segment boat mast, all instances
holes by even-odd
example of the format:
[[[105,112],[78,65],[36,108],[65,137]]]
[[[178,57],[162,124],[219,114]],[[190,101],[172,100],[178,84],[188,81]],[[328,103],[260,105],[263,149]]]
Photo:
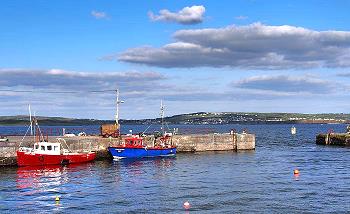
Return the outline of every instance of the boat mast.
[[[116,89],[116,109],[115,122],[117,126],[119,123],[119,104],[124,103],[124,101],[120,100],[119,99],[119,89]]]
[[[164,110],[165,108],[163,104],[163,102],[161,99],[160,110],[161,122],[161,126],[162,134],[164,135],[165,134],[164,127]]]
[[[30,125],[30,133],[32,137],[33,135],[33,139],[35,143],[36,141],[36,132],[35,128],[33,132],[33,121],[31,109],[31,105],[29,103],[28,108],[29,113]],[[35,112],[34,114],[34,120],[35,118]],[[36,129],[36,126],[35,127]]]
[[[31,135],[33,135],[33,123],[32,119],[31,108],[30,103],[28,107],[29,112],[30,126]]]

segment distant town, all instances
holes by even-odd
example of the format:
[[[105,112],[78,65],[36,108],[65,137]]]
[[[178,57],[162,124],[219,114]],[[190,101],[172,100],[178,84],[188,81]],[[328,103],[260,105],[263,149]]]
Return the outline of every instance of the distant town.
[[[194,113],[184,114],[165,117],[165,121],[169,124],[267,124],[290,123],[310,123],[321,124],[328,123],[326,124],[335,123],[350,123],[350,114],[336,113],[314,114],[286,113],[261,113],[229,112],[198,112]],[[40,125],[97,125],[109,123],[113,123],[113,120],[80,119],[57,117],[44,117],[40,116],[36,118],[40,121]],[[23,125],[28,124],[28,116],[0,116],[0,125]],[[120,120],[121,124],[136,124],[140,125],[145,124],[161,124],[161,118],[156,118],[154,119],[128,120]]]

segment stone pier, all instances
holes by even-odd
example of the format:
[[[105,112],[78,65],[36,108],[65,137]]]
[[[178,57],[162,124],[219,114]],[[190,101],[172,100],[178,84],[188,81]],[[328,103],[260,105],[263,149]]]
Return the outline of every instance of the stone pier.
[[[318,134],[316,137],[316,144],[321,145],[326,145],[345,146],[350,146],[350,133],[329,133],[327,134]]]
[[[240,134],[236,133],[230,134],[220,134],[214,133],[212,134],[201,134],[179,135],[174,135],[172,138],[172,143],[177,146],[177,152],[194,152],[217,151],[228,151],[251,150],[255,150],[255,135],[246,133]],[[99,136],[84,136],[64,137],[50,136],[48,141],[55,142],[57,137],[65,139],[67,145],[63,145],[64,149],[68,146],[72,151],[92,150],[97,152],[97,160],[107,159],[111,157],[107,149],[110,146],[116,146],[121,144],[124,140],[125,136],[117,138],[103,138]],[[0,149],[0,165],[16,165],[16,149],[20,146],[32,147],[33,137],[26,137],[22,144],[20,144],[22,137],[18,136],[8,136],[9,142],[3,143]],[[148,136],[144,138],[145,145],[151,145],[154,140],[154,136]]]

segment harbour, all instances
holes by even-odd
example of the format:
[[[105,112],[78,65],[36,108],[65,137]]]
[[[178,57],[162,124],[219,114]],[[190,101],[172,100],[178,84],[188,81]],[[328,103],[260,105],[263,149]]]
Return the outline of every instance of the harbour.
[[[31,105],[28,106],[29,114],[29,125],[24,135],[20,138],[12,136],[6,137],[1,136],[2,142],[0,154],[0,166],[35,166],[64,165],[78,163],[90,162],[96,159],[110,159],[112,156],[114,161],[125,158],[145,158],[171,156],[175,156],[177,151],[187,152],[222,151],[255,150],[255,135],[247,132],[245,128],[240,135],[235,129],[231,129],[229,133],[217,133],[189,135],[178,135],[178,127],[171,130],[164,120],[165,112],[165,108],[161,99],[160,108],[160,120],[161,122],[160,131],[154,131],[153,134],[145,134],[152,124],[142,131],[135,135],[131,129],[128,134],[122,134],[119,119],[119,105],[125,102],[119,99],[119,91],[117,88],[116,93],[116,101],[115,122],[111,124],[102,124],[99,128],[100,134],[87,136],[86,132],[81,132],[77,134],[71,133],[66,133],[66,129],[62,127],[62,136],[52,136],[52,130],[42,130],[35,115],[32,116]]]
[[[339,124],[320,125],[312,124],[296,124],[297,134],[291,136],[290,125],[231,125],[200,126],[201,129],[214,129],[218,133],[224,133],[233,128],[240,131],[246,128],[256,134],[256,149],[236,152],[231,151],[181,152],[174,157],[163,158],[113,161],[109,160],[96,160],[95,162],[77,165],[57,166],[42,168],[12,167],[1,167],[0,180],[2,202],[0,206],[0,212],[6,213],[19,207],[25,212],[68,212],[72,213],[91,212],[107,213],[112,210],[116,212],[145,212],[149,213],[163,211],[174,213],[184,212],[182,205],[185,201],[189,201],[191,205],[190,212],[210,213],[221,212],[261,213],[274,212],[304,213],[327,212],[337,211],[346,213],[350,206],[343,201],[350,199],[349,190],[349,171],[346,166],[348,159],[349,149],[345,147],[336,147],[324,146],[315,144],[315,136],[332,128],[336,132],[342,132],[347,125]],[[292,171],[299,168],[300,176],[295,176]],[[134,128],[135,132],[137,127],[128,125],[125,130]],[[56,195],[60,197],[59,203],[54,202]],[[192,129],[198,129],[197,125]]]
[[[198,214],[230,213],[350,213],[350,171],[348,166],[350,150],[350,116],[348,100],[350,85],[350,21],[350,1],[224,1],[100,1],[43,1],[5,0],[0,2],[1,29],[0,38],[0,214],[25,213],[67,213],[71,214],[92,213],[172,213]]]
[[[177,135],[172,136],[172,140],[175,145],[177,145],[177,152],[194,152],[217,151],[255,150],[255,136],[251,134],[226,133],[213,133],[211,134],[199,134]],[[75,136],[71,137],[55,136],[49,136],[48,140],[52,142],[56,141],[57,138],[61,138],[65,140],[67,144],[73,151],[77,151],[86,149],[90,149],[96,152],[96,160],[109,160],[111,157],[107,149],[110,146],[114,146],[121,145],[127,136],[128,135],[121,135],[121,137],[115,138],[104,138],[100,136]],[[16,165],[16,151],[23,137],[19,136],[8,136],[9,142],[0,147],[1,151],[0,160],[4,160],[0,164],[4,166],[7,165]],[[154,141],[154,137],[150,136],[145,138],[145,144],[148,145]],[[31,138],[26,138],[23,144],[28,147],[32,147]]]

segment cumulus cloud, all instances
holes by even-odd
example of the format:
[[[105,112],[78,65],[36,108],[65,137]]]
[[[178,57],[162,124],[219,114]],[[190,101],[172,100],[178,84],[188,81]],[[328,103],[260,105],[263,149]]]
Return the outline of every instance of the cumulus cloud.
[[[297,77],[285,75],[275,75],[271,76],[267,75],[263,75],[261,76],[255,76],[251,77],[232,83],[232,86],[243,89],[249,89],[265,91],[275,92],[287,95],[304,94],[325,94],[332,93],[335,89],[332,84],[328,81],[312,77],[307,76]]]
[[[135,63],[161,67],[227,67],[247,69],[299,69],[323,67],[350,67],[350,31],[317,31],[299,27],[285,25],[281,26],[270,26],[259,23],[255,23],[245,26],[236,26],[234,25],[222,28],[214,28],[190,30],[180,30],[174,33],[175,42],[167,44],[159,48],[148,46],[143,46],[129,49],[108,59],[117,59],[124,62]]]
[[[188,25],[193,24],[197,24],[202,22],[204,18],[203,18],[205,11],[205,7],[201,5],[197,6],[185,7],[181,10],[177,12],[170,12],[169,10],[165,9],[159,11],[159,15],[154,14],[153,12],[149,12],[148,14],[149,18],[153,21],[159,21],[176,22],[176,23]]]
[[[136,71],[124,72],[79,72],[56,69],[42,70],[18,69],[0,69],[0,101],[3,101],[0,110],[4,114],[22,114],[30,102],[36,110],[42,115],[51,115],[75,117],[106,118],[113,118],[115,106],[115,94],[113,90],[120,88],[122,99],[127,100],[125,105],[128,109],[130,114],[133,115],[136,107],[142,106],[147,103],[148,96],[156,94],[166,90],[170,87],[162,83],[168,79],[163,75],[156,72],[140,72]],[[156,105],[158,105],[158,100],[150,100]],[[140,115],[144,116],[141,111]]]
[[[0,86],[1,84],[0,90],[10,89],[17,90],[29,89],[38,90],[47,90],[47,92],[63,91],[73,91],[80,92],[106,90],[112,90],[118,88],[127,92],[132,92],[150,90],[154,87],[157,81],[165,79],[164,75],[154,72],[143,72],[143,73],[134,71],[130,72],[75,72],[62,70],[58,69],[42,70],[7,69],[0,69]]]
[[[91,15],[97,19],[107,19],[108,17],[106,13],[101,11],[91,11]]]

